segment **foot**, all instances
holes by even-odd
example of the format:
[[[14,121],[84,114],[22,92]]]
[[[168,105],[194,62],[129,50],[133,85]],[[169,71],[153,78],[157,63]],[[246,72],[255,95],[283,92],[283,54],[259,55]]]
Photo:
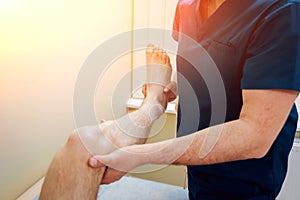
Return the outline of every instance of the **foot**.
[[[155,47],[152,45],[148,45],[146,52],[147,75],[146,94],[146,98],[144,102],[149,102],[147,101],[153,102],[153,101],[158,103],[162,105],[162,106],[166,108],[167,104],[167,95],[163,93],[163,90],[166,85],[170,83],[171,76],[172,72],[172,67],[170,63],[170,59],[166,52],[163,49]]]
[[[111,121],[105,121],[99,125],[81,128],[77,130],[83,144],[89,153],[93,155],[98,154],[98,155],[110,153],[117,148],[135,144],[140,144],[145,142],[150,132],[151,127],[154,121],[160,117],[164,112],[167,105],[168,96],[162,92],[166,84],[170,83],[172,68],[170,64],[170,60],[166,52],[161,49],[148,46],[146,53],[147,75],[147,96],[145,99],[141,108],[118,119]]]

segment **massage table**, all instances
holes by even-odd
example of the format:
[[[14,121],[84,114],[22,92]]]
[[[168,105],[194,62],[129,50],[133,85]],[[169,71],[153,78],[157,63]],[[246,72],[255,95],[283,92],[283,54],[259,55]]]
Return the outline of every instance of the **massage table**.
[[[97,200],[188,200],[188,194],[187,190],[186,190],[181,187],[147,180],[131,177],[125,176],[116,182],[108,185],[102,185],[99,191],[98,195]],[[43,180],[43,178],[33,186],[16,200],[38,200],[39,194]]]

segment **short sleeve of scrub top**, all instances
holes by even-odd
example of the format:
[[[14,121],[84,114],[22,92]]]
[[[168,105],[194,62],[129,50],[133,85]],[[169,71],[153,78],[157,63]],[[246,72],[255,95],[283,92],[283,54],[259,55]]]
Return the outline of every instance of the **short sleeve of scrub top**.
[[[280,12],[274,11],[265,17],[258,26],[252,37],[246,53],[247,57],[243,70],[243,74],[241,82],[241,89],[284,89],[300,91],[300,3],[295,3],[291,5],[283,7]]]

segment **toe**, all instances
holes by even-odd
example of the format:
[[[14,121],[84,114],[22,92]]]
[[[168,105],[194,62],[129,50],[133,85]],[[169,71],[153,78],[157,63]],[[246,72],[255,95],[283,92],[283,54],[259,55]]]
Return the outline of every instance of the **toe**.
[[[163,49],[159,49],[160,60],[160,64],[165,64],[164,55],[165,51]]]
[[[148,54],[152,54],[154,50],[154,45],[150,44],[148,46],[147,44],[146,51],[146,56]]]
[[[170,59],[166,51],[163,51],[162,57],[163,61],[162,65],[163,64],[166,66],[171,67],[170,60]]]
[[[159,58],[159,49],[158,48],[154,48],[152,53],[151,62],[152,63],[157,63],[157,61]]]
[[[154,49],[152,48],[156,47],[152,44],[148,44],[147,47],[148,48],[152,50]]]
[[[164,51],[162,55],[163,65],[167,65],[168,63],[168,56],[166,52]]]
[[[157,59],[158,64],[160,64],[164,65],[165,63],[165,55],[164,57],[165,51],[163,49],[159,48],[158,49],[158,61]]]
[[[146,56],[146,63],[150,63],[152,58],[152,55],[154,50],[154,46],[151,44],[150,43],[147,47],[145,52]]]
[[[170,58],[167,54],[166,57],[166,65],[170,67],[172,67],[170,60]]]

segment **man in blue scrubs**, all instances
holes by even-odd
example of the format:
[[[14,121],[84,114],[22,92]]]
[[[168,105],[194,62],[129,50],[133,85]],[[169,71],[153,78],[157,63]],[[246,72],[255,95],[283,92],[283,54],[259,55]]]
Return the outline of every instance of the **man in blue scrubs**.
[[[288,157],[290,151],[292,147],[297,124],[298,116],[294,102],[300,90],[300,0],[240,0],[213,1],[217,7],[215,11],[209,5],[211,1],[181,0],[178,4],[174,24],[175,31],[179,31],[172,36],[179,41],[179,51],[197,55],[197,49],[190,44],[182,44],[180,33],[188,35],[205,49],[214,61],[223,80],[226,96],[225,120],[219,119],[212,121],[213,107],[209,88],[204,77],[198,73],[199,69],[182,56],[178,56],[177,60],[178,82],[179,103],[178,124],[178,138],[154,144],[138,145],[127,147],[105,156],[97,156],[90,159],[90,165],[95,158],[101,161],[92,167],[100,167],[104,165],[110,166],[103,180],[107,183],[117,180],[122,173],[111,168],[123,169],[126,160],[127,170],[146,163],[188,165],[189,196],[191,200],[199,199],[208,200],[232,200],[236,199],[249,200],[270,200],[275,199],[280,190],[286,174]],[[195,130],[189,120],[184,119],[189,116],[183,115],[185,109],[195,110],[201,114]],[[208,135],[219,131],[218,139],[211,149],[205,149]],[[197,106],[191,108],[190,99],[194,92],[197,99]],[[204,149],[208,152],[204,157],[199,156],[199,151]],[[141,152],[153,152],[141,157]],[[176,154],[177,149],[185,152]],[[156,149],[162,149],[158,154]],[[139,156],[132,156],[136,152]]]

